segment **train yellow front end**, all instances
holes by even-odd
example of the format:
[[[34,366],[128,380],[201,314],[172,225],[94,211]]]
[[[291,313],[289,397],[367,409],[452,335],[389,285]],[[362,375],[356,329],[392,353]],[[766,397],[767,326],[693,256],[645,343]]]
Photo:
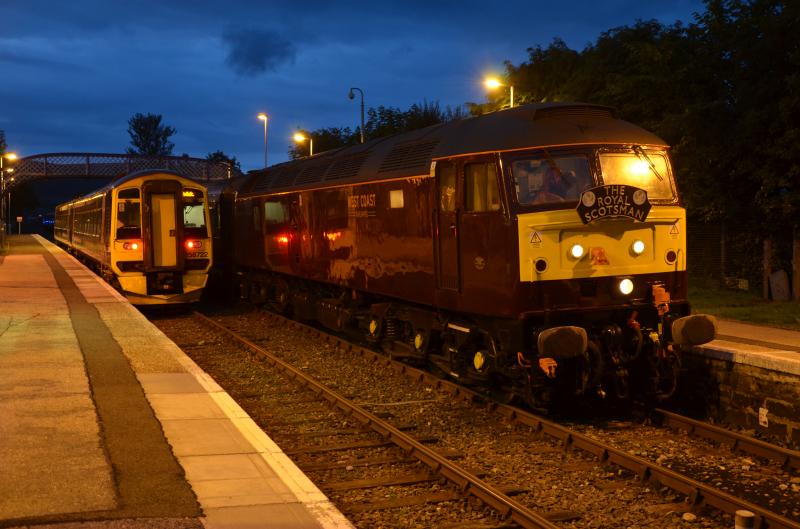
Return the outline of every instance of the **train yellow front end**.
[[[212,262],[212,246],[206,188],[196,182],[167,171],[149,171],[128,176],[93,194],[94,207],[88,217],[81,214],[81,200],[58,206],[56,216],[56,239],[97,269],[103,277],[122,292],[133,304],[142,305],[199,302]],[[82,231],[82,223],[92,226],[90,241]]]
[[[566,151],[546,150],[510,158],[512,180],[518,204],[519,276],[521,285],[527,285],[536,309],[528,315],[530,346],[542,371],[551,379],[561,378],[570,393],[613,392],[620,398],[628,397],[631,384],[651,384],[646,388],[636,388],[635,393],[668,397],[674,391],[680,360],[675,345],[698,345],[714,338],[715,324],[709,316],[691,315],[687,297],[686,251],[686,214],[679,202],[667,153],[660,146],[616,145]]]

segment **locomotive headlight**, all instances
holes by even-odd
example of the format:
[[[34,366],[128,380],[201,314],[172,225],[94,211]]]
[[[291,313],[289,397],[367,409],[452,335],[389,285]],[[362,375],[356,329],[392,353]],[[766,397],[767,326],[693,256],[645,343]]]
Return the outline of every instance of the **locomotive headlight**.
[[[586,250],[585,249],[581,244],[575,244],[571,247],[570,252],[571,256],[576,259],[579,259],[584,256]]]
[[[634,255],[641,255],[645,250],[645,244],[643,241],[639,240],[635,240],[632,245],[631,247],[631,251],[632,251]]]
[[[201,248],[202,248],[202,243],[201,241],[193,240],[189,240],[185,241],[185,246],[187,250],[197,250]]]
[[[626,296],[631,294],[634,288],[634,284],[632,280],[628,278],[625,278],[619,281],[618,286],[620,293]]]
[[[123,249],[126,250],[131,250],[135,251],[140,249],[141,247],[141,243],[137,242],[127,242],[123,243]]]

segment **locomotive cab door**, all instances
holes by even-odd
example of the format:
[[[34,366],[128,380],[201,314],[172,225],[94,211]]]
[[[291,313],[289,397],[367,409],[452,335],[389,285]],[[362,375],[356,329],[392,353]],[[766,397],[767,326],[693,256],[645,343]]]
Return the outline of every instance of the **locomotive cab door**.
[[[459,215],[457,187],[457,176],[456,165],[450,162],[439,162],[436,167],[437,204],[436,211],[436,254],[437,258],[436,275],[437,290],[443,291],[458,292],[461,286],[459,260]]]
[[[183,235],[182,200],[182,185],[176,181],[150,181],[143,184],[144,206],[143,224],[145,237],[144,252],[147,271],[155,271],[176,270],[181,268],[183,264],[183,256],[180,246]]]

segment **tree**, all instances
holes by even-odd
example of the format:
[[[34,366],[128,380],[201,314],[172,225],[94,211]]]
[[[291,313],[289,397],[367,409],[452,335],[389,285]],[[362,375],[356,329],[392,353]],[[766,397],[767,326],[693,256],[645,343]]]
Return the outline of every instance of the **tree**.
[[[175,145],[168,140],[177,132],[173,127],[162,124],[162,116],[149,113],[145,115],[137,112],[128,122],[128,132],[130,136],[132,148],[128,147],[128,153],[133,154],[139,154],[153,156],[170,156]]]
[[[364,127],[365,139],[369,140],[418,129],[463,118],[468,116],[462,107],[452,108],[448,106],[443,111],[438,102],[425,102],[412,104],[408,110],[404,111],[397,107],[390,107],[382,106],[369,108],[367,112],[367,120]],[[329,127],[314,130],[310,132],[302,131],[307,137],[312,138],[314,143],[314,152],[321,152],[346,146],[356,145],[360,141],[358,128],[354,131],[348,127],[341,128]],[[289,154],[292,159],[298,159],[308,154],[308,143],[298,144],[289,146]]]
[[[235,156],[229,156],[222,151],[218,150],[207,154],[206,160],[213,162],[227,163],[231,165],[231,167],[237,170],[241,170],[240,164],[237,160]]]

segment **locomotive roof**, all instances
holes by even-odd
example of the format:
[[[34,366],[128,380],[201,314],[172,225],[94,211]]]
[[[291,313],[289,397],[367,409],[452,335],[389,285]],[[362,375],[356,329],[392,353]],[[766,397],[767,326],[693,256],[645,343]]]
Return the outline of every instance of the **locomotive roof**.
[[[359,145],[331,150],[308,157],[276,165],[266,169],[252,172],[239,190],[244,195],[289,191],[300,188],[324,187],[356,182],[428,175],[432,160],[480,153],[509,151],[541,147],[586,144],[633,144],[667,146],[661,138],[637,126],[615,117],[612,107],[580,103],[536,103],[446,123],[388,137],[375,139]]]

